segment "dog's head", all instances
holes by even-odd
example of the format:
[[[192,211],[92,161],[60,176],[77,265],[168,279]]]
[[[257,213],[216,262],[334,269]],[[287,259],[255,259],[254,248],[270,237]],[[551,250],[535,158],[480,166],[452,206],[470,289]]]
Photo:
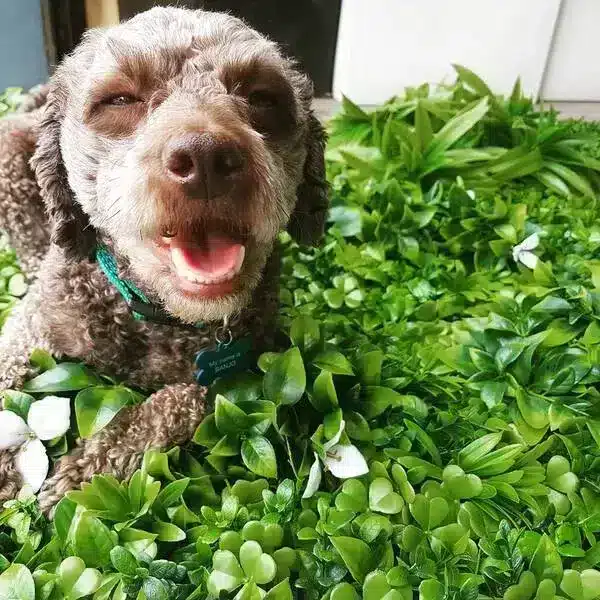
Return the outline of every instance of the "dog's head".
[[[279,231],[286,228],[300,243],[314,243],[321,236],[327,204],[323,154],[324,133],[310,109],[312,86],[279,51],[275,45],[237,19],[224,14],[173,8],[155,8],[113,28],[89,31],[80,46],[64,61],[52,78],[47,106],[33,163],[53,226],[53,240],[72,260],[90,256],[98,243],[108,241],[144,289],[162,302],[171,314],[187,322],[219,319],[244,307],[258,282]]]

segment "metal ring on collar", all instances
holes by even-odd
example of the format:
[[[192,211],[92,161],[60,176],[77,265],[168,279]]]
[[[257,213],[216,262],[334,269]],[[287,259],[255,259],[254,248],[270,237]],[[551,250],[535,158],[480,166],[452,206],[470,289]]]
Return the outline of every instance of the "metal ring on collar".
[[[215,338],[217,342],[220,346],[228,346],[232,343],[233,339],[233,335],[231,329],[226,325],[218,327],[215,331]]]

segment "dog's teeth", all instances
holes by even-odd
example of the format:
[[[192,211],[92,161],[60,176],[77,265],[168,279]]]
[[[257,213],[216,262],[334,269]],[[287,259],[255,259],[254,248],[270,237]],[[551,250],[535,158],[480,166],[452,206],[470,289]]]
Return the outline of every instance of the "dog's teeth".
[[[208,285],[222,283],[232,280],[238,273],[240,269],[241,264],[235,267],[228,272],[221,275],[217,277],[201,277],[196,273],[188,272],[184,274],[185,278],[192,283],[204,285]]]
[[[184,278],[191,283],[202,285],[209,285],[222,283],[230,281],[240,272],[245,256],[245,248],[242,247],[240,254],[235,263],[230,270],[217,276],[212,276],[208,275],[204,276],[190,269],[181,269],[179,272],[180,276]]]

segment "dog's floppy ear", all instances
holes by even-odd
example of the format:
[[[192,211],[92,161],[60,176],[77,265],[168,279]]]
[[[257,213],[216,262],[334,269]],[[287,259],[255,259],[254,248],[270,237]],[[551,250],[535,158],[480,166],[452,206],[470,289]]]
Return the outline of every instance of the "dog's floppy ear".
[[[95,245],[95,232],[91,228],[87,217],[75,199],[68,182],[67,174],[60,147],[60,138],[65,100],[60,91],[60,83],[55,79],[51,84],[40,124],[36,149],[31,161],[51,225],[51,241],[63,249],[68,259],[75,260],[82,259],[91,255]]]
[[[304,178],[297,190],[297,203],[289,224],[288,231],[297,242],[303,245],[316,245],[320,240],[324,232],[328,206],[328,188],[326,180],[324,154],[326,138],[325,131],[321,123],[311,111],[309,115],[306,142],[307,151],[304,168]]]

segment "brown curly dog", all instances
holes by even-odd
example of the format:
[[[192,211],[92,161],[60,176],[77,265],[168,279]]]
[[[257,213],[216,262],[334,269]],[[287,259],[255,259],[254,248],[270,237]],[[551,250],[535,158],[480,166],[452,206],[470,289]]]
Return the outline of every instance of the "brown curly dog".
[[[211,347],[225,324],[234,341],[248,334],[258,352],[271,342],[277,308],[278,257],[274,251],[277,234],[286,228],[299,243],[314,243],[321,237],[327,206],[323,151],[324,131],[311,111],[312,86],[274,44],[231,15],[174,8],[155,8],[113,28],[89,31],[81,44],[54,73],[44,101],[44,90],[28,102],[28,113],[11,116],[0,123],[0,224],[35,281],[6,324],[0,339],[0,389],[19,387],[32,370],[28,358],[34,348],[44,348],[56,356],[77,359],[133,385],[156,391],[145,404],[123,410],[110,426],[60,460],[39,494],[43,509],[49,509],[68,491],[98,472],[111,472],[124,479],[135,470],[145,449],[183,443],[189,439],[204,413],[205,388],[196,382],[194,359],[198,350]],[[21,485],[12,448],[0,453],[0,498],[12,497]],[[127,282],[136,302],[119,292],[98,264],[99,247],[116,261],[118,282]]]

